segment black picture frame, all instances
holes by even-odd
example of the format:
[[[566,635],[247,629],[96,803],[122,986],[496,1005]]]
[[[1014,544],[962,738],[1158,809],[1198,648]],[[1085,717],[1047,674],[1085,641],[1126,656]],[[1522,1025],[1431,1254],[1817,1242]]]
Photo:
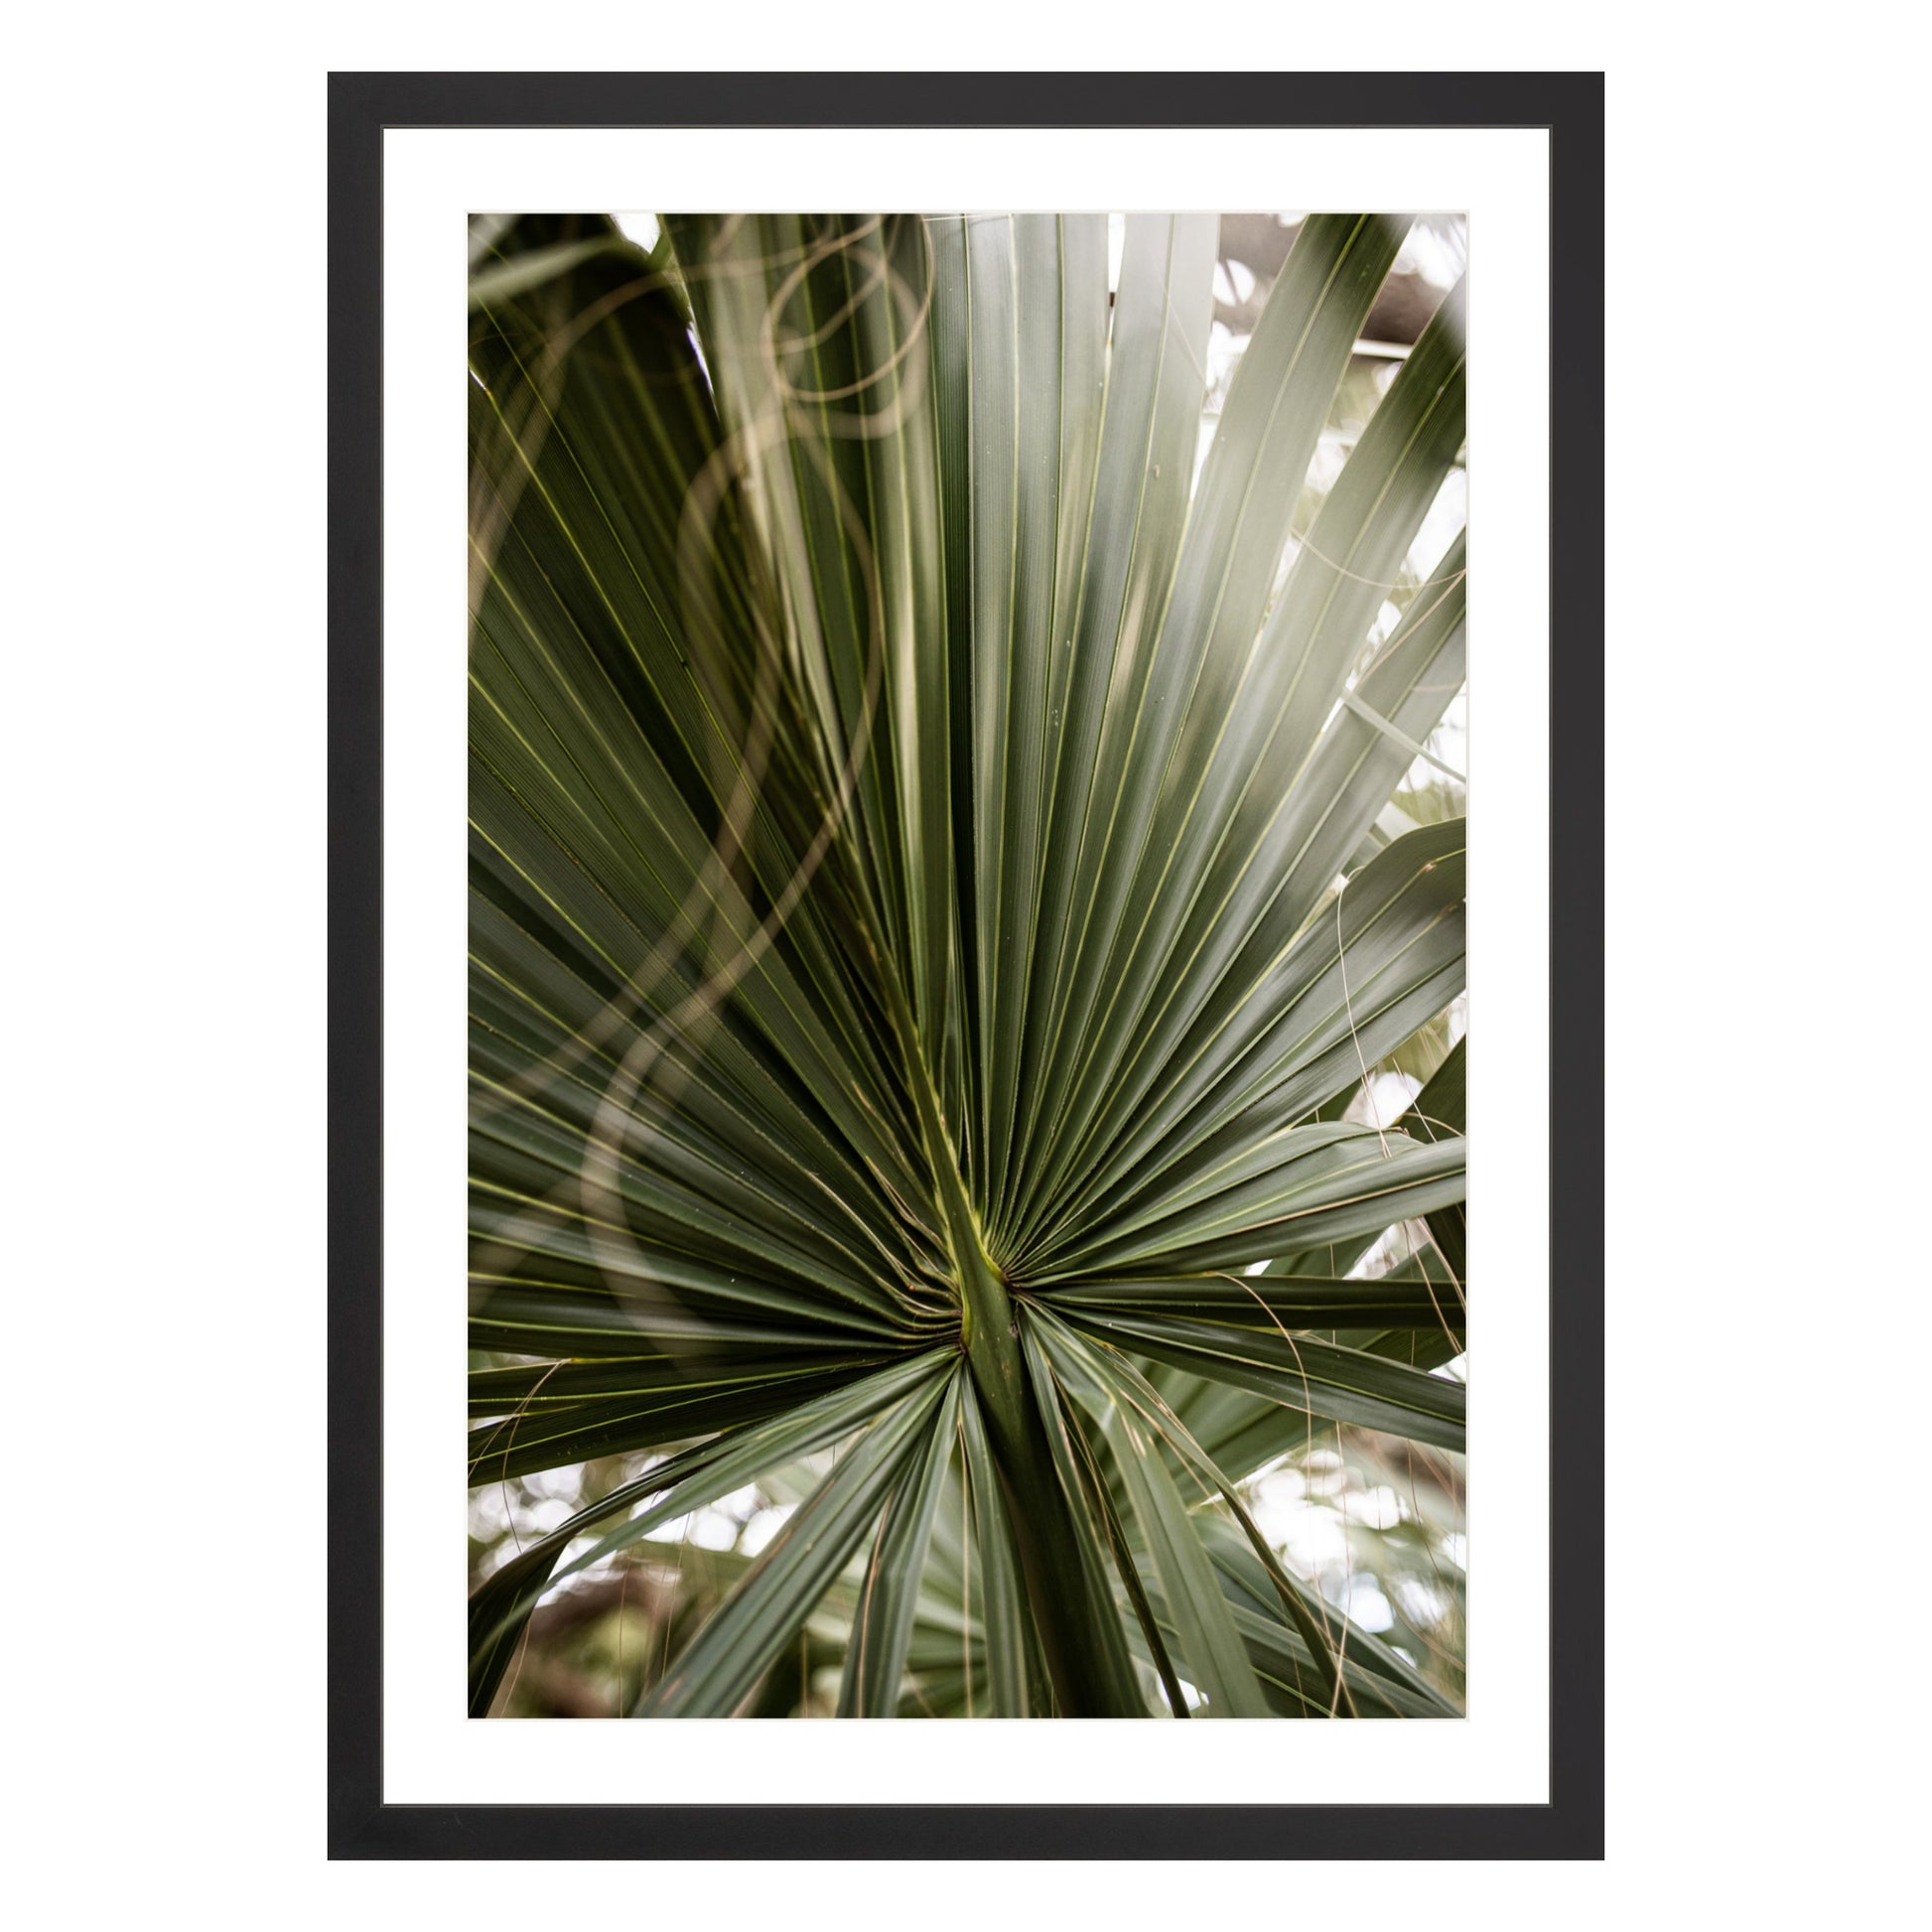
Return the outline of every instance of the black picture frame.
[[[330,1856],[337,1859],[1599,1859],[1603,1849],[1603,76],[1601,73],[333,73],[330,77]],[[1542,1805],[388,1805],[381,1799],[382,134],[386,127],[1547,127],[1551,140],[1551,583],[1563,586],[1562,637],[1551,636],[1551,1249],[1564,1257],[1562,1293],[1551,1298],[1551,1797]]]

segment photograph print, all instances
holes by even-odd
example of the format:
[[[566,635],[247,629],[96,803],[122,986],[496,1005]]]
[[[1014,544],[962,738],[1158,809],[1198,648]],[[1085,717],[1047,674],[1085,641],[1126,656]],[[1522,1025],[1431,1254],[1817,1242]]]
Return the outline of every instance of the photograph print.
[[[1466,1715],[1466,277],[1469,225],[1459,212],[651,213],[477,213],[469,219],[469,1711],[472,1718],[1442,1719]]]

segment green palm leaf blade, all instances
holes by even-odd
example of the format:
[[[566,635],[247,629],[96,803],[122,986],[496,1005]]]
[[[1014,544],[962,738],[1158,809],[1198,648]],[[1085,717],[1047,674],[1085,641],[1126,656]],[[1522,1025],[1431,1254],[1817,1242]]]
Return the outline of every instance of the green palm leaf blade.
[[[1250,1541],[1235,1524],[1203,1514],[1199,1530],[1264,1685],[1290,1704],[1292,1715],[1326,1715],[1326,1699],[1311,1713],[1309,1686],[1319,1675],[1302,1623],[1284,1611],[1277,1572],[1260,1562]],[[1344,1670],[1356,1715],[1364,1717],[1434,1718],[1461,1715],[1454,1705],[1381,1638],[1350,1621],[1346,1630]],[[1309,1617],[1335,1616],[1335,1611],[1298,1579],[1290,1579]]]
[[[521,1424],[526,1427],[608,1405],[648,1420],[658,1442],[691,1438],[740,1420],[740,1415],[719,1415],[744,1401],[757,1411],[772,1400],[787,1408],[786,1386],[802,1388],[808,1378],[848,1378],[889,1360],[879,1354],[830,1356],[809,1351],[766,1358],[717,1352],[715,1338],[707,1338],[716,1365],[708,1368],[703,1354],[558,1362],[473,1369],[469,1379],[469,1408],[474,1417],[508,1418],[507,1428],[487,1433],[477,1459],[481,1465],[492,1434],[499,1444]]]
[[[1203,1451],[1233,1481],[1243,1481],[1284,1456],[1334,1449],[1340,1437],[1336,1424],[1279,1404],[1271,1396],[1148,1360],[1150,1381],[1199,1442]]]
[[[1117,1077],[1121,1056],[1144,1034],[1143,1015],[1189,989],[1189,972],[1172,958],[1184,922],[1198,910],[1209,930],[1228,931],[1228,903],[1247,881],[1251,898],[1262,898],[1283,880],[1288,853],[1268,834],[1360,647],[1361,639],[1461,442],[1459,302],[1451,295],[1375,416],[1304,544],[1285,591],[1257,640],[1250,623],[1237,630],[1241,652],[1208,655],[1187,702],[1186,724],[1168,768],[1114,952],[1100,978],[1111,990],[1093,1025],[1095,1044],[1063,1115],[1062,1144],[1073,1149],[1131,1117],[1137,1090]],[[1226,953],[1194,968],[1200,990],[1239,1004],[1252,989],[1250,979],[1219,980]],[[1290,881],[1271,894],[1276,915],[1263,928],[1281,933],[1285,907],[1301,904]],[[1387,577],[1368,577],[1360,564],[1387,571]],[[1250,915],[1232,931],[1253,930]],[[1288,531],[1275,533],[1275,555]]]
[[[1458,1715],[1446,1699],[1389,1646],[1353,1622],[1343,1632],[1332,1608],[1311,1587],[1283,1568],[1220,1462],[1206,1454],[1189,1422],[1132,1362],[1109,1345],[1089,1346],[1049,1315],[1041,1331],[1061,1348],[1084,1348],[1085,1366],[1162,1439],[1164,1449],[1204,1498],[1217,1496],[1229,1520],[1201,1507],[1192,1512],[1197,1533],[1212,1556],[1230,1599],[1260,1613],[1278,1665],[1284,1642],[1293,1661],[1288,1677],[1271,1680],[1291,1700],[1285,1715]],[[1303,1659],[1313,1668],[1320,1702],[1314,1702]],[[1256,1629],[1250,1622],[1243,1631],[1254,1657]],[[1390,1698],[1389,1684],[1404,1687],[1407,1697]]]
[[[1032,1691],[1028,1660],[1038,1644],[1027,1603],[1023,1566],[1006,1495],[995,1466],[978,1396],[969,1385],[961,1406],[961,1443],[967,1501],[974,1533],[970,1544],[962,1537],[958,1569],[962,1613],[975,1613],[985,1634],[987,1716],[1020,1719],[1033,1715],[1037,1707]]]
[[[1267,1715],[1267,1703],[1188,1511],[1162,1455],[1154,1451],[1158,1439],[1145,1418],[1121,1403],[1103,1379],[1091,1370],[1086,1352],[1060,1341],[1046,1328],[1040,1342],[1064,1391],[1087,1413],[1106,1449],[1139,1544],[1147,1551],[1151,1574],[1166,1595],[1180,1654],[1191,1679],[1205,1696],[1205,1716],[1254,1717]]]
[[[743,1154],[701,1132],[688,1115],[651,1121],[647,1159],[632,1151],[628,1135],[599,1122],[581,1128],[536,1100],[525,1100],[484,1116],[476,1128],[475,1177],[511,1196],[531,1202],[579,1180],[588,1152],[601,1158],[598,1190],[614,1225],[647,1225],[673,1231],[704,1257],[748,1274],[808,1284],[830,1299],[845,1296],[891,1321],[901,1312],[885,1263],[892,1258],[846,1230],[827,1228],[825,1214],[766,1172],[754,1171]]]
[[[1442,1064],[1427,1081],[1409,1110],[1396,1123],[1398,1131],[1406,1131],[1416,1138],[1433,1140],[1466,1132],[1466,1037],[1458,1038]],[[1428,1224],[1443,1271],[1455,1284],[1461,1284],[1466,1271],[1466,1213],[1459,1203],[1430,1216]]]
[[[1204,383],[1218,221],[1203,216],[1131,214],[1125,219],[1122,258],[1108,342],[1098,465],[1085,514],[1075,489],[1062,492],[1060,583],[1077,585],[1070,624],[1055,623],[1056,658],[1048,714],[1049,735],[1057,733],[1040,870],[1035,942],[1027,977],[1022,1063],[1031,1073],[1043,1064],[1064,1015],[1076,908],[1075,882],[1085,857],[1089,872],[1122,779],[1151,667],[1150,639],[1159,624],[1185,523]],[[1042,1085],[1031,1076],[1022,1083],[1013,1162],[1024,1169],[1039,1122]],[[992,1204],[994,1226],[1004,1226],[1014,1203],[997,1197]]]
[[[738,1709],[862,1544],[901,1482],[951,1435],[956,1373],[913,1394],[873,1424],[852,1444],[833,1470],[759,1557],[736,1589],[649,1694],[635,1715],[647,1717],[726,1717]],[[870,1624],[863,1609],[859,1637],[861,1655]],[[880,1642],[897,1648],[897,1640],[880,1631]]]
[[[1219,1275],[1092,1279],[1042,1286],[1035,1297],[1048,1307],[1070,1311],[1083,1309],[1132,1316],[1173,1313],[1259,1329],[1343,1327],[1403,1329],[1436,1328],[1445,1317],[1459,1323],[1459,1304],[1445,1311],[1439,1288],[1411,1263],[1386,1274],[1362,1280],[1309,1275],[1281,1278],[1270,1273],[1254,1278]]]
[[[852,1386],[796,1403],[773,1419],[738,1428],[684,1450],[581,1510],[486,1578],[470,1599],[471,1714],[480,1716],[487,1709],[531,1611],[547,1588],[632,1546],[660,1525],[844,1438],[875,1417],[936,1385],[955,1362],[950,1353],[935,1352],[881,1370]],[[645,1506],[560,1569],[562,1554],[579,1536],[638,1503]]]
[[[473,347],[477,474],[487,503],[504,509],[480,578],[472,730],[478,895],[473,1187],[478,1206],[479,1307],[498,1282],[514,1283],[526,1319],[543,1289],[592,1282],[620,1323],[675,1337],[681,1317],[705,1316],[775,1315],[905,1344],[927,1329],[930,1210],[906,1154],[902,1110],[849,969],[849,913],[828,861],[821,891],[783,921],[757,915],[753,899],[797,836],[707,791],[707,780],[745,775],[722,719],[746,688],[728,625],[670,636],[664,613],[692,611],[692,567],[671,553],[688,536],[691,489],[718,450],[693,346],[663,288],[614,246],[595,264],[622,277],[580,312],[609,311],[553,382],[542,375],[540,316],[483,308]],[[642,1448],[770,1415],[845,1382],[877,1353],[828,1368],[813,1337],[791,1370],[715,1385],[686,1362],[650,1391],[576,1402],[596,1371],[545,1371],[524,1415],[472,1441],[498,1476]],[[726,513],[704,534],[728,585],[747,578]],[[639,476],[634,448],[660,458]]]
[[[754,507],[784,605],[784,655],[800,686],[822,792],[846,802],[844,829],[858,856],[871,920],[940,1073],[952,1118],[964,1118],[961,1087],[970,1048],[964,1012],[973,977],[954,964],[961,940],[954,873],[953,674],[941,520],[932,243],[918,217],[850,217],[809,224],[794,216],[668,218],[690,286],[726,425],[759,484]]]
[[[1392,1129],[1414,1140],[1432,1143],[1464,1132],[1466,1041],[1456,1041]],[[1351,1273],[1374,1243],[1372,1237],[1336,1247],[1322,1254],[1305,1252],[1276,1258],[1267,1271],[1272,1276]],[[1456,1246],[1441,1249],[1426,1279],[1454,1288],[1462,1275],[1462,1207],[1458,1204],[1428,1218],[1434,1239],[1439,1228]]]
[[[1285,1130],[1187,1174],[1113,1222],[1106,1236],[1058,1249],[1039,1281],[1098,1274],[1190,1272],[1247,1267],[1289,1250],[1321,1247],[1353,1235],[1377,1233],[1394,1222],[1460,1199],[1466,1184],[1461,1141],[1422,1144],[1369,1128],[1318,1125]]]
[[[1077,1594],[1093,1655],[1090,1668],[1093,1681],[1084,1690],[1086,1714],[1113,1717],[1151,1716],[1151,1701],[1137,1675],[1123,1624],[1123,1607],[1132,1614],[1132,1589],[1126,1606],[1116,1601],[1108,1577],[1117,1573],[1109,1523],[1088,1502],[1082,1452],[1069,1421],[1064,1390],[1042,1346],[1036,1321],[1023,1312],[1020,1338],[1030,1386],[1042,1417],[1054,1472],[1070,1505],[1060,1572],[1063,1587]],[[1041,1626],[1041,1638],[1050,1646],[1054,1634],[1049,1626]]]
[[[1373,1327],[1337,1326],[1331,1340],[1428,1370],[1449,1362],[1465,1348],[1466,1236],[1464,1207],[1458,1202],[1431,1212],[1424,1220],[1427,1244],[1375,1283],[1406,1284],[1429,1299],[1435,1318],[1412,1324],[1378,1321]],[[1394,1130],[1430,1143],[1462,1131],[1465,1118],[1466,1040],[1458,1039],[1398,1121]],[[1374,1244],[1373,1236],[1338,1244],[1323,1252],[1308,1252],[1277,1258],[1266,1271],[1269,1277],[1309,1278],[1326,1269],[1354,1269]]]
[[[680,1032],[701,1027],[720,972],[733,973],[733,1004],[758,1025],[784,1065],[882,1181],[915,1194],[915,1178],[883,1121],[897,1111],[877,1058],[856,1036],[854,1001],[837,970],[824,970],[832,997],[817,996],[778,943],[721,858],[718,834],[661,765],[669,720],[639,693],[612,690],[587,648],[573,656],[534,699],[535,662],[565,626],[557,618],[540,639],[508,601],[531,575],[556,583],[575,558],[518,544],[533,507],[515,521],[490,570],[472,666],[472,852],[477,895],[618,1008],[643,991],[660,998],[669,973],[695,983],[667,1017]],[[570,745],[577,718],[597,706],[597,742]],[[569,458],[560,426],[545,442],[539,466]],[[532,485],[522,499],[550,513],[554,501]],[[572,542],[556,509],[558,548]]]
[[[1049,1355],[1067,1369],[1074,1381],[1098,1386],[1123,1415],[1132,1415],[1160,1444],[1164,1465],[1169,1458],[1206,1503],[1216,1498],[1229,1510],[1277,1589],[1282,1606],[1295,1623],[1317,1666],[1329,1716],[1352,1715],[1352,1701],[1347,1690],[1345,1653],[1336,1646],[1326,1613],[1281,1566],[1229,1479],[1206,1455],[1181,1419],[1130,1361],[1110,1346],[1093,1347],[1092,1340],[1048,1313],[1040,1316],[1030,1344],[1043,1359]],[[1195,1572],[1195,1587],[1167,1603],[1171,1620],[1190,1613],[1213,1620],[1216,1644],[1226,1645],[1221,1613]],[[1199,1537],[1210,1518],[1196,1510],[1193,1531]],[[1196,1648],[1208,1640],[1197,1636]]]
[[[715,1306],[704,1292],[704,1270],[677,1271],[667,1259],[660,1275],[675,1282],[676,1302],[657,1296],[642,1300],[605,1282],[594,1268],[532,1254],[524,1265],[542,1276],[527,1282],[507,1276],[476,1277],[469,1335],[471,1349],[549,1358],[601,1359],[663,1354],[673,1359],[723,1349],[798,1351],[824,1358],[882,1338],[876,1325],[860,1320],[840,1323],[812,1300],[739,1278],[729,1278]],[[745,1308],[762,1294],[770,1319],[746,1319]]]
[[[1423,1252],[1409,1258],[1400,1271],[1427,1283],[1439,1312],[1434,1321],[1401,1327],[1390,1325],[1371,1331],[1336,1331],[1337,1342],[1426,1371],[1449,1364],[1466,1351],[1465,1282],[1452,1276],[1435,1253]],[[1430,1224],[1458,1209],[1450,1208],[1426,1217]]]
[[[534,1104],[587,1137],[601,1130],[601,1144],[620,1162],[628,1155],[609,1118],[614,1096],[651,1117],[660,1140],[674,1137],[738,1159],[814,1210],[835,1209],[845,1238],[862,1242],[898,1270],[917,1252],[908,1232],[879,1211],[878,1190],[855,1153],[769,1060],[755,1035],[728,1012],[701,1012],[702,978],[676,964],[659,981],[638,986],[575,951],[555,927],[531,917],[529,930],[480,894],[472,905],[471,1054],[481,1144],[474,1172],[488,1177],[489,1143],[502,1138],[504,1116]]]
[[[1211,1003],[1222,1013],[1238,1012],[1248,994],[1244,983],[1223,984],[1232,963],[1269,914],[1275,930],[1295,930],[1329,887],[1414,759],[1412,752],[1354,712],[1337,710],[1297,781],[1280,794],[1261,784],[1242,805],[1172,953],[1155,1013],[1127,1033],[1132,1041],[1110,1095],[1107,1118],[1124,1123],[1074,1199],[1077,1209],[1120,1175],[1160,1131],[1141,1109],[1184,1037]],[[1464,677],[1465,569],[1463,540],[1459,535],[1356,688],[1363,703],[1406,737],[1427,739],[1453,698]],[[1242,828],[1250,818],[1260,823],[1251,835]]]
[[[1426,1369],[1442,1366],[1463,1351],[1467,1285],[1466,1209],[1457,1201],[1424,1217],[1428,1246],[1417,1251],[1403,1267],[1425,1282],[1445,1312],[1436,1323],[1404,1331],[1391,1326],[1376,1334],[1339,1334],[1337,1340]],[[1395,1126],[1415,1138],[1432,1140],[1462,1132],[1465,1119],[1466,1036],[1458,1040]]]
[[[961,1377],[950,1380],[940,1409],[887,1504],[876,1541],[859,1587],[859,1602],[852,1626],[838,1711],[838,1716],[891,1718],[897,1715],[927,1550],[958,1428]]]
[[[1251,656],[1299,490],[1362,321],[1399,246],[1406,222],[1367,216],[1317,216],[1306,222],[1239,368],[1192,503],[1165,610],[1147,651],[1147,675],[1130,702],[1112,699],[1100,756],[1107,782],[1099,786],[1083,848],[1062,899],[1078,928],[1068,935],[1065,998],[1038,1073],[1044,1131],[1021,1217],[1062,1171],[1070,1140],[1084,1124],[1097,1063],[1109,1058],[1107,1024],[1123,988],[1131,995],[1132,944],[1152,894],[1158,892]],[[1125,934],[1127,966],[1114,959]]]
[[[1068,1309],[1064,1317],[1071,1327],[1210,1380],[1229,1382],[1305,1415],[1377,1430],[1428,1446],[1463,1450],[1466,1385],[1308,1335],[1297,1336],[1170,1315],[1134,1316]]]
[[[976,967],[971,1002],[979,1043],[973,1090],[982,1096],[973,1162],[991,1201],[1005,1194],[1018,1088],[1028,967],[1034,951],[1060,697],[1072,669],[1072,635],[1081,588],[1078,561],[1088,522],[1102,420],[1107,330],[1106,227],[1104,217],[975,215],[931,223],[935,275],[932,317],[940,442],[950,457],[943,480],[950,587],[949,643],[966,698],[953,713],[956,761],[969,789],[972,869],[961,876],[961,924]]]
[[[1162,1084],[1143,1105],[1138,1120],[1023,1261],[1029,1274],[1038,1274],[1082,1225],[1109,1226],[1122,1203],[1145,1203],[1158,1187],[1167,1191],[1308,1115],[1440,1012],[1462,987],[1465,956],[1463,827],[1457,821],[1399,840],[1348,883],[1332,913],[1309,927],[1266,971],[1266,993],[1195,1024],[1175,1052]]]
[[[1081,1474],[1087,1507],[1103,1533],[1139,1630],[1140,1645],[1129,1644],[1137,1657],[1145,1650],[1148,1663],[1157,1676],[1173,1717],[1184,1721],[1191,1716],[1188,1700],[1139,1566],[1129,1545],[1128,1536],[1097,1455],[1079,1416],[1078,1405],[1062,1396],[1060,1407],[1062,1421]]]
[[[798,1712],[836,1667],[840,1715],[1184,1715],[1183,1677],[1211,1715],[1420,1715],[1443,1708],[1375,1647],[1334,1646],[1330,1612],[1266,1550],[1216,1457],[1346,1423],[1459,1448],[1464,1385],[1419,1372],[1461,1342],[1461,1050],[1393,1131],[1340,1122],[1347,1094],[1462,990],[1463,826],[1407,827],[1388,802],[1463,679],[1465,563],[1458,537],[1366,664],[1364,644],[1461,443],[1461,291],[1451,293],[1376,408],[1306,533],[1295,526],[1313,451],[1407,218],[1312,216],[1270,295],[1195,482],[1218,233],[1214,216],[1132,215],[1111,299],[1105,216],[669,216],[648,253],[600,218],[525,217],[473,238],[471,877],[472,1479],[483,1484],[609,1454],[668,1454],[487,1577],[472,1598],[472,1711],[489,1709],[542,1594],[695,1508],[840,1443],[841,1457],[759,1556],[711,1565],[640,1716]],[[1350,1278],[1369,1242],[1407,1221],[1438,1243],[1371,1282]]]

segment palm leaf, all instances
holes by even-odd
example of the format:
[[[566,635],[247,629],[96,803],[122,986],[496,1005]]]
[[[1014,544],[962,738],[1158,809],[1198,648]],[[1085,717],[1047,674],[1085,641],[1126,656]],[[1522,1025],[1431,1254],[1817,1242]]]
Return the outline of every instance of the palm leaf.
[[[477,238],[471,288],[472,1482],[502,1482],[602,1456],[631,1457],[628,1477],[484,1579],[471,1604],[471,1710],[489,1709],[541,1596],[697,1507],[837,1449],[768,1546],[714,1578],[715,1602],[638,1707],[652,1717],[802,1708],[814,1671],[839,1664],[841,1714],[1182,1715],[1184,1679],[1208,1716],[1438,1714],[1442,1701],[1280,1567],[1211,1447],[1137,1364],[1220,1390],[1214,1440],[1240,1463],[1268,1429],[1368,1425],[1438,1449],[1460,1447],[1465,1386],[1426,1371],[1463,1332],[1461,1048],[1391,1131],[1341,1119],[1350,1092],[1462,991],[1464,828],[1387,816],[1463,675],[1465,563],[1459,537],[1412,594],[1396,587],[1463,434],[1462,291],[1446,298],[1303,529],[1311,459],[1407,222],[1378,214],[1309,217],[1262,311],[1195,480],[1217,234],[1212,216],[1131,216],[1111,298],[1105,216],[667,216],[648,255],[600,217],[526,217]],[[1370,1243],[1413,1222],[1435,1245],[1375,1281],[1354,1278]],[[1391,592],[1408,600],[1384,642],[1369,641]]]

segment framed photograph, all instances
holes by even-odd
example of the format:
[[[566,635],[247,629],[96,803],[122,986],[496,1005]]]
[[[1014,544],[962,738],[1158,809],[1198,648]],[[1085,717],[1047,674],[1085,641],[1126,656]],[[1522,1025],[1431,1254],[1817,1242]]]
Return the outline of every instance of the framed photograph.
[[[1601,74],[336,74],[331,77],[331,1846],[333,1858],[1598,1859],[1602,1850],[1603,95]]]

